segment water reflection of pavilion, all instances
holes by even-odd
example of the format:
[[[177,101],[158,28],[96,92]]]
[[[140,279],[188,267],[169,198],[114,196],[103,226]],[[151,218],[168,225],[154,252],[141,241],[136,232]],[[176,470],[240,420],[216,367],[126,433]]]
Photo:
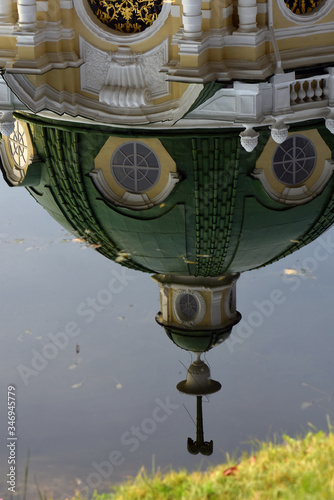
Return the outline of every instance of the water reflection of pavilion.
[[[334,85],[333,42],[334,12],[331,1],[305,2],[301,8],[283,0],[234,2],[213,0],[205,6],[196,1],[181,0],[181,5],[164,2],[149,19],[122,24],[109,19],[105,24],[84,0],[63,0],[56,5],[41,1],[3,0],[0,7],[0,97],[1,169],[9,186],[23,186],[54,219],[89,243],[99,253],[127,267],[153,275],[159,285],[160,309],[156,319],[176,346],[200,354],[225,340],[241,317],[236,308],[236,282],[240,273],[270,264],[314,240],[334,223],[333,155],[334,147]],[[211,382],[208,369],[199,358],[189,368],[187,382],[178,385],[179,391],[196,394],[198,422],[197,448],[204,443],[201,403],[205,390],[218,390],[218,383]]]

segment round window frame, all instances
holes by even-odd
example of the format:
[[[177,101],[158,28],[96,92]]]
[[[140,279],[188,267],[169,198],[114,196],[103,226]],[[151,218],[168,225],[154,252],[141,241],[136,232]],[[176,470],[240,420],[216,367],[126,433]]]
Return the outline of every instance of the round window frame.
[[[111,173],[116,183],[123,189],[128,193],[136,195],[139,194],[144,194],[157,185],[160,179],[161,175],[161,164],[158,156],[153,149],[143,142],[139,141],[127,141],[122,144],[115,149],[111,157],[110,162],[110,167]],[[129,145],[135,145],[139,144],[145,148],[151,153],[148,154],[153,154],[155,158],[158,165],[158,174],[153,184],[151,184],[148,188],[143,190],[137,191],[130,189],[125,185],[122,184],[117,178],[113,169],[113,160],[117,154],[121,151],[121,149]],[[130,164],[128,167],[130,168]]]
[[[316,7],[313,11],[307,13],[301,14],[297,14],[293,13],[283,0],[278,0],[277,4],[280,10],[285,17],[296,24],[303,25],[308,25],[313,24],[317,21],[326,16],[334,6],[333,0],[322,0],[321,4]]]
[[[272,170],[274,175],[278,182],[279,182],[285,186],[291,188],[295,188],[304,185],[305,183],[311,176],[315,170],[317,162],[317,152],[316,148],[310,138],[307,137],[301,134],[292,134],[282,143],[277,145],[272,158]],[[288,141],[295,138],[299,138],[307,142],[305,144],[310,144],[314,151],[314,160],[313,164],[312,169],[304,179],[297,183],[288,183],[281,180],[278,176],[275,170],[274,163],[275,156],[278,151],[283,148],[284,144]],[[284,151],[287,152],[287,150]]]
[[[161,11],[156,20],[152,24],[152,25],[139,33],[127,34],[123,34],[104,25],[93,12],[88,3],[84,0],[73,0],[74,8],[83,24],[97,37],[105,41],[116,44],[125,44],[130,46],[148,39],[155,35],[162,27],[166,21],[171,11],[171,2],[164,1]]]
[[[182,324],[182,325],[191,327],[196,325],[200,323],[203,319],[206,311],[206,307],[204,299],[200,293],[196,291],[190,290],[180,290],[175,293],[173,297],[172,304],[173,313],[178,323]],[[184,295],[192,295],[197,301],[198,307],[198,311],[192,319],[188,320],[184,319],[182,312],[180,310],[180,301]]]
[[[16,168],[20,170],[24,170],[27,167],[29,158],[29,147],[28,138],[25,130],[20,121],[16,119],[14,126],[14,130],[8,137],[8,147],[11,158]],[[23,147],[26,151],[26,153],[23,157],[23,165],[17,163],[13,150],[12,144],[16,142],[13,137],[17,133],[21,133],[23,140]],[[18,156],[22,159],[22,154]]]
[[[265,192],[271,199],[282,204],[287,205],[294,206],[306,204],[321,194],[333,175],[334,169],[334,162],[331,158],[332,154],[331,150],[322,137],[317,129],[308,129],[297,132],[303,136],[309,138],[316,147],[317,155],[317,162],[315,170],[306,183],[298,187],[288,187],[278,181],[275,177],[272,168],[272,160],[277,144],[270,136],[262,152],[258,158],[254,169],[251,174],[253,178],[260,181]],[[288,137],[294,134],[292,131]],[[263,203],[266,205],[264,198]]]

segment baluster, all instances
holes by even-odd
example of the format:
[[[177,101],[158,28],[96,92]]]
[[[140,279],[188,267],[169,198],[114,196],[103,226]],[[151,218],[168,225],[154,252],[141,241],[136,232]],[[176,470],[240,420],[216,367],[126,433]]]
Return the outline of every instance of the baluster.
[[[324,81],[323,91],[323,95],[325,99],[327,99],[329,95],[329,79],[327,78],[327,79],[322,81]]]
[[[306,93],[303,86],[304,82],[300,81],[300,87],[298,93],[298,97],[300,101],[304,101],[305,97],[306,97]]]
[[[290,99],[291,105],[295,104],[295,102],[298,96],[295,89],[296,83],[297,82],[295,82],[291,84],[290,91]]]
[[[316,81],[315,96],[315,100],[321,100],[323,92],[323,90],[321,86],[321,80],[323,83],[323,87],[325,83],[323,79],[321,78],[317,78]]]
[[[308,79],[307,84],[308,85],[306,93],[307,97],[307,101],[309,102],[313,100],[314,94],[314,90],[312,86],[313,80],[309,80]]]

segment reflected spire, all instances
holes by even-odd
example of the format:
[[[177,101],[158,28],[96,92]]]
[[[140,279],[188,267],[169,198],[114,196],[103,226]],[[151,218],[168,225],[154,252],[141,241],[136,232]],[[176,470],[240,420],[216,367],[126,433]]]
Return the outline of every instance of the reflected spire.
[[[180,392],[191,395],[196,395],[197,400],[196,405],[197,409],[196,414],[196,442],[188,436],[187,445],[188,453],[195,454],[201,453],[208,456],[212,454],[213,450],[213,441],[208,442],[204,440],[203,416],[202,411],[202,399],[203,395],[212,394],[219,391],[221,388],[221,384],[217,381],[210,379],[210,370],[208,366],[200,357],[202,353],[196,353],[196,359],[190,366],[187,373],[187,379],[178,383],[177,388]]]
[[[196,442],[188,436],[187,444],[187,448],[188,452],[192,454],[196,454],[200,453],[208,456],[212,454],[213,450],[213,440],[210,440],[210,442],[204,440],[203,420],[202,411],[202,396],[197,396],[197,408],[196,431]]]

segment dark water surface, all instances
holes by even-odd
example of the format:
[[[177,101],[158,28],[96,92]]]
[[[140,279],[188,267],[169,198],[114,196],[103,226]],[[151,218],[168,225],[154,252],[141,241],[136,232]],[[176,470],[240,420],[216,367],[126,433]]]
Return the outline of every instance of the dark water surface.
[[[40,208],[23,188],[11,189],[0,182],[1,326],[2,347],[0,353],[1,387],[0,421],[7,422],[7,385],[15,385],[17,394],[18,476],[21,489],[28,450],[30,450],[29,499],[37,499],[34,474],[40,487],[56,498],[65,499],[87,484],[96,484],[101,491],[108,491],[108,486],[138,472],[142,464],[150,470],[153,463],[164,471],[170,468],[202,469],[223,461],[227,452],[237,457],[257,440],[276,439],[283,433],[296,434],[306,432],[309,428],[328,429],[327,416],[334,422],[333,381],[333,298],[334,250],[327,244],[334,240],[334,228],[321,237],[323,251],[319,252],[319,240],[267,268],[243,274],[237,284],[237,308],[243,316],[242,322],[235,327],[229,340],[206,354],[212,378],[221,382],[222,391],[203,399],[204,430],[206,439],[213,439],[215,452],[209,457],[187,453],[187,437],[195,438],[196,398],[178,393],[175,385],[184,378],[192,356],[175,346],[154,319],[159,309],[158,287],[149,276],[123,268],[77,242]],[[101,308],[103,293],[112,277],[119,285],[110,302]],[[7,448],[1,446],[0,470],[7,470]],[[61,347],[50,347],[50,337],[57,338]],[[6,492],[7,488],[2,474],[0,491]],[[6,426],[3,424],[3,442],[6,438]],[[61,335],[66,330],[76,336]]]

